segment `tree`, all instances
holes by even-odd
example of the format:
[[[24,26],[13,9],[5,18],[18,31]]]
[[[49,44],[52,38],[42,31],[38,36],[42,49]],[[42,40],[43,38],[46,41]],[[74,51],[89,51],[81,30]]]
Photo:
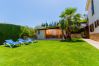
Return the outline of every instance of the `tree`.
[[[48,23],[46,22],[47,23],[43,23],[42,22],[41,27],[43,27],[47,28],[48,27]]]
[[[73,18],[73,29],[78,31],[79,30],[81,25],[80,26],[81,19],[81,15],[78,13],[74,15]]]
[[[46,27],[46,25],[47,24],[43,23],[42,22],[41,27]]]
[[[61,13],[60,17],[66,22],[65,32],[66,30],[67,39],[71,40],[71,28],[72,22],[72,18],[76,12],[76,8],[67,8]]]
[[[46,21],[45,26],[48,27],[48,23]]]
[[[74,15],[73,19],[78,28],[79,28],[81,19],[80,20],[81,16],[80,14],[75,14],[77,15]]]
[[[66,25],[63,19],[59,21],[59,26],[62,31],[62,39],[64,40],[65,37],[64,30],[66,27]]]

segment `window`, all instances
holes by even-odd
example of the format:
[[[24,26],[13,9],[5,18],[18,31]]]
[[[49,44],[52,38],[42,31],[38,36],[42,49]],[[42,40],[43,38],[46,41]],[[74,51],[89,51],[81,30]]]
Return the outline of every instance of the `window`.
[[[99,27],[99,20],[97,20],[97,23]]]
[[[98,21],[96,21],[95,24],[95,29],[98,25],[98,23],[97,25]]]
[[[95,28],[99,26],[99,21],[98,19],[95,23]]]
[[[38,34],[40,34],[40,30],[38,30]]]
[[[90,27],[90,32],[94,32],[94,24],[91,24]]]
[[[94,14],[94,0],[91,0],[92,6],[91,5],[92,13],[92,17]]]

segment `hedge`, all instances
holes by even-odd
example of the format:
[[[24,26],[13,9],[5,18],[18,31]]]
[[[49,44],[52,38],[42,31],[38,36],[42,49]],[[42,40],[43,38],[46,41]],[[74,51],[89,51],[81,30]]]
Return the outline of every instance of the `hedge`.
[[[18,38],[23,38],[25,36],[30,37],[34,37],[35,35],[35,30],[32,28],[31,28],[24,26],[17,25],[9,24],[5,24],[1,23],[0,26],[0,45],[3,44],[4,41],[8,39],[12,39],[16,41]]]

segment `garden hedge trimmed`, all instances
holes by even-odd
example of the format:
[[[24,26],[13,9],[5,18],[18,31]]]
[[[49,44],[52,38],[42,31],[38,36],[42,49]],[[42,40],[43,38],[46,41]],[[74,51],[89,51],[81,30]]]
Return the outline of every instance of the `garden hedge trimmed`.
[[[3,44],[4,41],[8,39],[18,40],[16,39],[21,38],[24,36],[33,37],[35,36],[35,32],[33,28],[31,28],[24,26],[16,25],[10,24],[6,24],[0,23],[0,45]]]

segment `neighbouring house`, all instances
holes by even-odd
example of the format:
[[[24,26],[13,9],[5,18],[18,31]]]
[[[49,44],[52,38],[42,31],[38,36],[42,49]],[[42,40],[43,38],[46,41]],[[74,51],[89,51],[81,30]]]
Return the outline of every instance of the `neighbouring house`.
[[[36,36],[37,34],[37,39],[61,39],[62,37],[62,32],[60,28],[56,27],[57,28],[38,28],[36,34],[37,32]]]
[[[89,31],[88,22],[82,22],[80,23],[81,27],[80,31],[82,38],[88,38],[89,40]]]
[[[88,12],[88,17],[89,23],[88,21],[89,31],[90,38],[94,40],[99,41],[99,0],[87,0],[86,9]]]

